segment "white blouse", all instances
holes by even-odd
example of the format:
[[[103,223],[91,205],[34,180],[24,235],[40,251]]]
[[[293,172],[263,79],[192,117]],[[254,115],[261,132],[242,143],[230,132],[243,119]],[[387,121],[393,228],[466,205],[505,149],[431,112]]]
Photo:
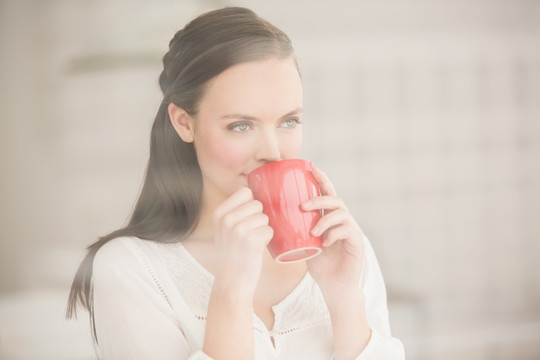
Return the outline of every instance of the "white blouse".
[[[181,243],[166,244],[125,237],[112,240],[99,250],[94,261],[93,279],[95,324],[98,341],[96,351],[99,358],[107,360],[114,359],[207,360],[211,358],[202,352],[206,314],[214,277],[193,258]],[[321,292],[308,272],[303,279],[288,296],[272,308],[275,317],[273,329],[269,331],[257,316],[253,315],[255,359],[308,360],[332,360],[332,329],[328,311]],[[356,360],[379,359],[404,359],[403,343],[391,336],[384,283],[373,249],[368,240],[364,237],[366,246],[364,267],[360,286],[365,294],[367,317],[372,333],[369,343]]]

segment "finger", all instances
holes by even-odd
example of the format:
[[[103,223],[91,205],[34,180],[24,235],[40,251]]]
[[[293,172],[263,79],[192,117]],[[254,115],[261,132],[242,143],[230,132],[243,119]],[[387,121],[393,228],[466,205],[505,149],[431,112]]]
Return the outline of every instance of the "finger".
[[[336,241],[345,240],[351,237],[351,229],[345,226],[338,226],[334,228],[330,230],[329,230],[324,239],[322,244],[324,247],[328,247],[334,244]]]
[[[247,217],[258,214],[262,214],[263,207],[261,202],[254,200],[249,201],[241,204],[227,213],[223,215],[221,221],[225,226],[232,227],[240,222],[244,221]]]
[[[241,236],[249,233],[259,228],[268,226],[268,216],[263,213],[258,213],[260,214],[255,214],[241,220],[241,221],[234,225],[234,232]]]
[[[250,238],[251,243],[252,242],[261,242],[261,245],[266,246],[270,242],[273,237],[273,230],[271,227],[267,226],[262,226],[253,231]]]
[[[253,199],[253,195],[251,190],[247,187],[242,187],[236,191],[215,209],[214,214],[214,220],[220,219],[222,217],[226,214],[240,205],[249,201]]]
[[[302,208],[307,211],[314,210],[323,210],[321,209],[334,210],[340,208],[346,208],[346,207],[342,199],[336,196],[317,196],[303,203],[302,204]]]
[[[326,174],[319,169],[314,167],[312,171],[313,174],[315,179],[318,183],[321,191],[321,194],[324,195],[336,196],[337,194],[335,189],[333,185]]]
[[[339,209],[329,213],[323,216],[316,224],[313,228],[311,232],[313,236],[319,236],[329,229],[335,226],[341,225],[347,221],[349,217],[349,212],[344,209]]]

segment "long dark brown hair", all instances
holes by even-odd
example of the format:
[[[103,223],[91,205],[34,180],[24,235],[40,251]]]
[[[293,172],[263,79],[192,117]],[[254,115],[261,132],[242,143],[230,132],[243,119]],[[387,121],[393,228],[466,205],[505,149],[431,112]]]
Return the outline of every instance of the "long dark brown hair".
[[[271,57],[286,58],[294,56],[290,40],[286,34],[248,9],[235,7],[230,7],[206,13],[196,18],[175,34],[169,45],[169,50],[163,58],[163,70],[159,78],[163,98],[151,129],[150,152],[143,186],[129,221],[126,226],[98,239],[87,248],[87,254],[79,266],[70,291],[66,314],[67,318],[76,317],[78,304],[89,312],[94,336],[96,340],[94,324],[92,279],[93,263],[96,254],[101,247],[114,238],[128,236],[159,242],[175,242],[187,237],[197,224],[202,194],[202,176],[193,144],[182,141],[173,128],[168,113],[168,104],[173,103],[194,117],[197,113],[199,104],[208,81],[233,65],[246,62],[263,60]]]

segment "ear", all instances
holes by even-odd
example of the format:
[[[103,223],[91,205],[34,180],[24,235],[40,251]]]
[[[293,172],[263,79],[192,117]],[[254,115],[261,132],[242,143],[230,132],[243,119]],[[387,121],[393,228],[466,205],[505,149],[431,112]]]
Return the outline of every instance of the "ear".
[[[184,110],[180,108],[173,103],[168,104],[168,111],[171,122],[173,126],[177,133],[184,142],[188,143],[192,143],[194,140],[194,122],[191,116]]]

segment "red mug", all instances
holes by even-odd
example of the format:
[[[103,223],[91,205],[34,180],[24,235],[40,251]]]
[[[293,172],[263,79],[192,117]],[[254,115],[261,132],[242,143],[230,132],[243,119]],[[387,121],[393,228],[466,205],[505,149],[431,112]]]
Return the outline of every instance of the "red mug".
[[[274,235],[268,246],[269,251],[276,261],[282,263],[289,263],[309,259],[321,253],[322,249],[322,236],[315,237],[311,234],[311,230],[322,216],[320,210],[310,211],[304,211],[301,207],[302,203],[320,194],[319,187],[312,173],[312,163],[306,160],[298,159],[292,159],[272,162],[259,167],[248,174],[248,186],[252,190],[254,198],[262,203],[264,212],[269,218],[269,226],[274,230]]]

